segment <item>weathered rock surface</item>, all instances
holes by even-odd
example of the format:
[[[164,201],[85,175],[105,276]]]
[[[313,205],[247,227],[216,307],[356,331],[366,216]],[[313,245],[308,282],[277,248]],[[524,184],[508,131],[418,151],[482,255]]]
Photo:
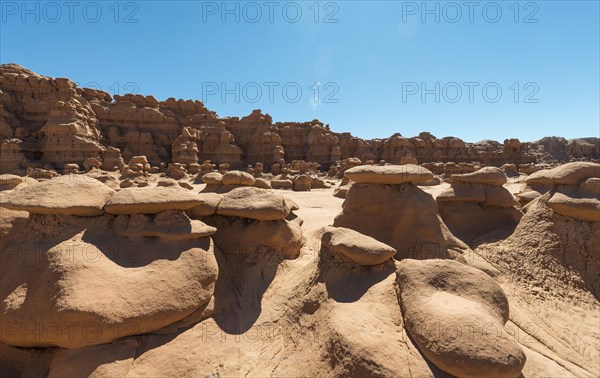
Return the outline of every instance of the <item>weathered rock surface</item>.
[[[507,177],[502,170],[492,167],[487,167],[472,173],[463,175],[453,175],[451,187],[439,194],[436,199],[441,217],[452,233],[465,242],[469,242],[481,236],[494,232],[502,232],[506,234],[512,232],[521,218],[522,214],[518,207],[519,203],[516,199],[507,189],[502,186],[507,181]]]
[[[454,261],[426,260],[428,261],[404,260],[397,264],[397,285],[406,328],[425,357],[442,370],[457,377],[519,377],[526,361],[525,354],[518,343],[503,329],[509,317],[509,307],[507,298],[502,289],[490,276],[479,270]]]
[[[486,167],[471,173],[461,174],[456,174],[451,176],[452,182],[457,182],[469,184],[479,184],[497,186],[502,186],[507,182],[507,178],[505,173],[501,169],[494,167]]]
[[[284,219],[269,221],[262,221],[244,218],[215,215],[202,219],[208,224],[217,228],[217,232],[211,236],[218,247],[224,254],[229,255],[233,258],[237,255],[256,255],[262,253],[274,253],[284,258],[297,258],[304,242],[302,234],[301,223]]]
[[[323,247],[330,253],[343,256],[360,265],[365,266],[376,265],[381,264],[393,257],[397,251],[393,248],[370,237],[362,234],[353,230],[341,227],[328,227],[323,234],[322,239]]]
[[[435,200],[429,195],[412,183],[408,182],[402,184],[394,185],[354,183],[347,192],[342,212],[334,219],[334,226],[349,228],[371,237],[392,247],[397,250],[396,258],[400,259],[407,258],[456,258],[460,252],[469,249],[450,232],[438,214]]]
[[[197,196],[199,196],[203,202],[202,204],[195,206],[188,211],[194,217],[200,217],[207,216],[215,214],[219,205],[223,198],[223,194],[213,193],[201,193]]]
[[[588,162],[576,162],[574,163],[564,164],[551,169],[538,171],[532,174],[525,179],[526,184],[533,184],[537,183],[541,184],[568,185],[576,185],[588,178],[593,177],[600,178],[600,164]]]
[[[187,210],[200,205],[204,203],[203,198],[187,191],[169,187],[158,187],[134,188],[129,188],[123,189],[116,193],[109,199],[104,208],[107,213],[115,215],[124,214],[155,214],[167,210]]]
[[[358,166],[345,171],[345,176],[351,180],[357,183],[386,184],[419,183],[428,181],[433,179],[433,174],[428,170],[419,166],[410,164],[399,166]]]
[[[207,237],[215,233],[217,228],[209,226],[198,220],[192,220],[185,215],[182,211],[174,210],[168,210],[160,213],[153,217],[143,214],[121,215],[116,218],[114,226],[116,233],[121,236],[130,237],[153,237],[168,240],[180,240],[195,239]]]
[[[220,215],[254,219],[261,221],[270,221],[284,219],[290,214],[291,208],[282,195],[269,190],[252,187],[240,187],[225,193],[216,210],[216,214]]]
[[[122,230],[112,216],[81,218],[53,215],[32,214],[23,228],[3,244],[0,268],[0,311],[3,323],[0,342],[21,347],[42,347],[57,346],[73,348],[110,342],[120,337],[154,331],[184,318],[210,301],[217,275],[217,266],[210,238],[164,242],[146,238],[130,239],[117,236]]]
[[[8,209],[24,211],[37,214],[52,214],[86,216],[94,216],[104,214],[103,207],[115,192],[99,181],[84,175],[66,175],[24,188],[9,194],[2,198],[0,206]]]
[[[222,178],[222,185],[241,186],[253,186],[255,182],[255,178],[251,175],[246,172],[238,171],[231,171],[224,174]]]
[[[363,162],[384,160],[393,164],[441,162],[448,163],[466,163],[473,162],[500,166],[505,163],[528,164],[538,161],[565,162],[571,159],[598,159],[600,155],[600,139],[592,138],[570,140],[552,137],[535,142],[523,143],[516,139],[507,139],[502,143],[491,141],[468,143],[454,137],[437,138],[426,131],[408,139],[397,133],[385,139],[364,140],[347,133],[336,133],[317,119],[307,122],[273,122],[272,117],[257,110],[245,117],[230,117],[220,118],[199,101],[170,99],[158,101],[152,96],[133,94],[112,96],[104,91],[78,87],[68,79],[42,76],[15,64],[5,64],[0,67],[0,89],[2,93],[0,113],[0,148],[3,158],[2,173],[23,174],[27,167],[45,163],[61,168],[66,164],[74,163],[87,168],[92,159],[101,162],[103,170],[121,169],[133,156],[146,156],[150,165],[176,163],[186,167],[208,159],[218,164],[225,163],[236,169],[262,161],[268,168],[283,161],[303,160],[318,163],[327,169],[338,161],[354,158]],[[468,173],[470,169],[457,165],[444,167],[442,174]]]

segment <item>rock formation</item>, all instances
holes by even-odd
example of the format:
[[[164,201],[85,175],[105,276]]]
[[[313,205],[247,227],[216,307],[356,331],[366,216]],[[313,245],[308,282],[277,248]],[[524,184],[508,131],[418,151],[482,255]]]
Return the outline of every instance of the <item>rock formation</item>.
[[[111,342],[122,337],[154,331],[179,321],[196,311],[202,312],[211,300],[218,270],[210,237],[216,230],[200,221],[192,221],[179,209],[182,202],[170,199],[166,202],[149,189],[135,189],[135,194],[125,190],[116,193],[95,179],[86,176],[68,175],[14,191],[2,203],[2,207],[24,210],[30,213],[24,224],[3,240],[0,270],[0,290],[2,321],[1,343],[24,347],[54,347],[75,348]],[[117,217],[104,213],[103,208],[111,199],[114,213],[122,214]]]
[[[478,269],[466,266],[458,262],[433,260],[420,261],[408,259],[398,263],[397,280],[400,301],[406,326],[410,334],[422,353],[441,370],[458,377],[520,377],[526,358],[521,346],[504,330],[504,324],[509,320],[509,307],[507,298],[501,287],[490,276]]]
[[[29,167],[61,168],[65,164],[74,163],[83,166],[86,158],[100,159],[104,170],[122,167],[121,156],[126,162],[134,156],[145,155],[151,165],[179,163],[186,167],[199,161],[211,160],[218,164],[226,163],[235,169],[261,162],[269,170],[272,165],[286,161],[303,160],[318,163],[326,170],[332,165],[344,159],[357,158],[364,162],[384,160],[393,164],[438,162],[471,163],[500,166],[507,163],[519,165],[540,162],[557,163],[572,160],[598,160],[600,156],[600,138],[567,140],[553,137],[530,143],[523,143],[516,139],[508,139],[501,143],[490,141],[467,143],[455,137],[437,138],[426,131],[411,139],[395,134],[386,139],[364,140],[347,133],[336,133],[317,119],[307,122],[273,122],[272,117],[257,110],[245,117],[220,118],[199,101],[168,99],[160,102],[152,96],[133,94],[111,96],[105,92],[88,88],[79,88],[69,79],[44,77],[15,64],[0,65],[0,132],[3,160],[2,173],[22,174]],[[469,173],[464,171],[451,172],[446,173]]]
[[[497,167],[486,167],[472,173],[451,175],[452,182],[451,187],[439,194],[436,198],[440,214],[445,223],[453,234],[467,242],[471,241],[477,237],[491,232],[505,229],[509,233],[513,231],[523,214],[517,209],[518,202],[510,192],[502,186],[507,180],[505,173]]]
[[[455,137],[438,138],[425,132],[409,139],[397,133],[386,139],[363,140],[348,133],[337,133],[321,122],[277,122],[259,109],[244,117],[221,118],[198,101],[169,99],[162,101],[143,95],[110,96],[107,92],[77,87],[69,79],[43,77],[14,64],[0,66],[0,128],[2,163],[0,174],[0,376],[94,377],[173,376],[181,377],[276,376],[394,377],[598,377],[598,298],[600,291],[600,171],[598,138],[568,140],[552,137],[528,143],[513,139],[467,143]]]
[[[504,240],[484,248],[485,255],[495,263],[507,267],[516,279],[529,285],[540,282],[553,294],[562,295],[569,290],[591,294],[597,299],[600,294],[600,257],[596,252],[600,247],[600,193],[598,186],[600,175],[600,164],[578,162],[566,164],[553,169],[539,171],[525,179],[528,185],[543,185],[542,194],[530,202],[525,208],[526,212],[513,234]],[[539,273],[534,276],[529,274],[533,270]]]
[[[334,226],[349,228],[371,237],[392,247],[397,250],[396,258],[460,258],[461,253],[469,249],[450,232],[438,214],[435,200],[414,184],[430,180],[433,176],[430,171],[415,165],[404,165],[402,166],[360,166],[347,170],[344,175],[354,182],[347,192],[342,212],[335,218]]]

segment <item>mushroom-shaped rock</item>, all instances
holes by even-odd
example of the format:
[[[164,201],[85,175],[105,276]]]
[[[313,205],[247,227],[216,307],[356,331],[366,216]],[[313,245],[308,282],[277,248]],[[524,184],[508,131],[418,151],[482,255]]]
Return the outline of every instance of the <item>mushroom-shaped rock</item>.
[[[115,191],[99,181],[84,175],[68,175],[54,178],[44,182],[15,191],[3,197],[0,206],[8,209],[26,211],[37,214],[52,214],[82,216],[96,216],[104,213],[103,208]]]
[[[213,193],[200,193],[199,195],[204,202],[203,204],[194,207],[188,212],[193,218],[207,216],[215,214],[219,204],[223,198],[223,194]]]
[[[28,219],[22,230],[11,236],[10,242],[17,244],[25,240],[40,251],[35,258],[24,259],[20,253],[4,254],[0,269],[0,304],[3,328],[0,334],[0,343],[25,347],[39,347],[58,346],[65,348],[79,348],[84,346],[109,343],[116,339],[136,334],[149,333],[173,324],[206,307],[212,298],[218,271],[213,244],[210,237],[181,240],[166,240],[151,238],[123,238],[114,229],[116,218],[107,215],[96,217],[73,217],[53,215],[36,215]]]
[[[247,172],[239,171],[229,171],[223,175],[222,181],[223,185],[244,186],[253,186],[255,182],[255,178]]]
[[[425,192],[413,183],[407,183],[392,185],[353,183],[347,193],[342,211],[334,220],[334,226],[349,228],[389,245],[397,250],[396,259],[415,258],[421,259],[432,258],[457,258],[461,252],[468,250],[467,246],[453,235],[442,221],[437,211],[437,205],[431,195]]]
[[[217,172],[211,172],[202,176],[202,181],[207,184],[210,185],[218,185],[222,184],[223,180],[223,176],[221,173]]]
[[[345,177],[357,183],[389,184],[414,183],[424,183],[434,178],[432,172],[420,166],[412,164],[399,165],[380,166],[364,165],[351,168],[345,171]]]
[[[540,170],[528,176],[524,181],[528,184],[547,184],[577,185],[586,179],[594,177],[599,178],[600,176],[600,164],[589,162],[574,162],[561,165],[551,169]]]
[[[388,260],[396,254],[396,250],[389,246],[370,237],[350,229],[341,227],[327,227],[322,237],[322,244],[325,249],[331,253],[341,255],[362,266],[368,266],[381,264]]]
[[[113,195],[106,204],[104,209],[107,213],[116,215],[123,214],[156,214],[166,210],[187,210],[204,203],[202,197],[187,191],[170,187],[148,187],[144,188],[129,188],[123,189]]]
[[[500,230],[505,233],[513,230],[523,214],[515,207],[519,204],[510,191],[501,185],[496,185],[503,180],[493,182],[498,171],[492,167],[488,167],[489,175],[483,174],[478,176],[471,174],[464,180],[464,175],[458,180],[453,177],[451,187],[445,190],[436,197],[440,214],[445,223],[453,234],[465,241],[470,241],[482,235]],[[501,175],[505,174],[499,171]]]
[[[282,195],[269,190],[252,187],[238,187],[224,194],[222,200],[219,204],[217,209],[216,214],[220,215],[254,219],[262,221],[269,221],[283,219],[287,217],[291,211],[291,207]]]
[[[504,185],[507,181],[507,177],[505,173],[500,168],[494,167],[485,167],[471,173],[459,174],[455,174],[451,175],[452,182],[458,182],[472,184],[482,184],[487,185],[500,186]]]
[[[401,305],[406,328],[425,357],[443,371],[458,377],[518,377],[525,363],[526,357],[520,346],[503,328],[508,319],[509,313],[508,301],[501,287],[489,276],[481,270],[450,260],[403,260],[397,264],[397,282]]]

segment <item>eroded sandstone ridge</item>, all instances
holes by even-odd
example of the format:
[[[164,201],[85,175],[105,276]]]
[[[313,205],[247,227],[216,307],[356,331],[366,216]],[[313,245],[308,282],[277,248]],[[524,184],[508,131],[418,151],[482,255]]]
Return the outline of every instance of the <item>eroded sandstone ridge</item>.
[[[320,164],[325,169],[343,159],[358,158],[363,162],[383,160],[395,164],[407,162],[429,163],[433,162],[476,163],[499,166],[505,164],[524,165],[539,162],[565,162],[573,160],[596,160],[600,158],[600,141],[597,137],[570,141],[555,137],[544,138],[536,142],[523,143],[516,139],[508,139],[503,142],[487,141],[468,143],[456,137],[437,138],[426,131],[411,139],[395,134],[385,139],[364,140],[347,133],[337,133],[318,120],[303,122],[273,122],[272,117],[257,110],[245,117],[220,117],[199,101],[170,99],[159,101],[151,95],[128,94],[121,96],[89,88],[80,88],[69,79],[42,76],[15,64],[0,65],[0,131],[2,160],[1,173],[24,174],[29,167],[63,170],[65,164],[75,164],[85,168],[95,160],[100,162],[105,170],[111,170],[136,156],[146,156],[149,164],[158,167],[162,164],[179,163],[189,170],[189,165],[209,160],[217,164],[227,163],[233,169],[262,162],[269,171],[274,164],[303,160]]]

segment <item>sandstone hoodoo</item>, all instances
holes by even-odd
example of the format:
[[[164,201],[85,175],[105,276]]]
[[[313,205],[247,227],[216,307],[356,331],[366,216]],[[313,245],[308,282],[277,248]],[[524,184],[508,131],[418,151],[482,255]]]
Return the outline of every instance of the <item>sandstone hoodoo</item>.
[[[116,193],[98,181],[88,177],[68,175],[16,191],[8,206],[30,211],[30,217],[4,241],[0,272],[3,328],[0,337],[2,343],[24,347],[45,347],[56,346],[71,348],[107,343],[122,337],[154,331],[183,319],[199,309],[204,309],[211,300],[218,269],[210,236],[217,230],[198,221],[192,221],[177,208],[181,202],[160,202],[162,207],[156,209],[156,192],[146,189],[136,189],[133,195],[123,196],[125,190]],[[101,209],[111,196],[120,195],[128,201],[115,201],[123,206],[115,208],[120,215],[116,218]],[[44,194],[34,193],[29,190],[40,187]],[[40,329],[32,334],[29,329]],[[25,250],[30,255],[24,259]]]
[[[475,172],[467,174],[451,175],[452,185],[436,197],[439,211],[443,220],[453,234],[467,242],[471,241],[477,237],[491,232],[506,230],[509,234],[516,227],[522,215],[518,208],[519,204],[513,195],[503,185],[508,181],[504,171],[494,167],[486,167]]]
[[[335,131],[317,119],[306,122],[277,122],[259,109],[244,117],[221,117],[199,101],[156,98],[138,94],[112,95],[97,89],[81,88],[69,79],[44,77],[15,64],[0,65],[0,377],[313,377],[600,377],[598,320],[600,288],[600,138],[568,139],[551,137],[527,143],[514,139],[468,143],[454,137],[438,138],[426,132],[410,138],[397,133],[387,138],[368,140]]]
[[[398,166],[358,166],[345,171],[345,177],[357,183],[384,184],[391,184],[389,185],[408,183],[422,183],[433,179],[433,174],[428,170],[419,166],[411,164],[407,164],[400,167]]]
[[[552,169],[539,171],[533,174],[526,179],[527,185],[543,185],[551,194],[548,204],[554,211],[560,214],[584,221],[591,221],[600,222],[600,164],[592,163],[570,163]]]
[[[488,247],[497,252],[490,254],[491,260],[503,264],[514,260],[516,264],[510,268],[521,279],[525,279],[525,269],[540,269],[540,276],[531,279],[541,279],[555,282],[553,288],[561,292],[567,288],[590,293],[597,298],[600,294],[600,255],[596,252],[600,247],[600,193],[598,186],[600,175],[600,164],[571,163],[546,171],[540,171],[527,179],[528,185],[543,182],[550,190],[527,205],[527,211],[514,233],[504,240]]]
[[[347,192],[341,213],[335,218],[334,226],[349,228],[371,237],[392,247],[397,250],[396,258],[459,258],[463,252],[467,251],[468,247],[450,232],[438,214],[435,200],[415,184],[426,181],[433,177],[432,173],[424,168],[412,165],[400,166],[362,166],[349,169],[345,174],[355,182]]]

